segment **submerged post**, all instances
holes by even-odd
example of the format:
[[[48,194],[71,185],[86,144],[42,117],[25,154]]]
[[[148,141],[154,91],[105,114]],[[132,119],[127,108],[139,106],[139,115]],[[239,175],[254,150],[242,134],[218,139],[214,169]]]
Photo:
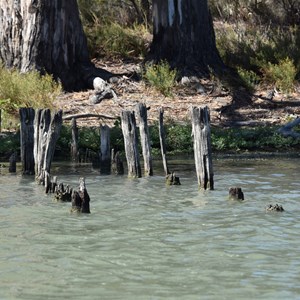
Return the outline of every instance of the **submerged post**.
[[[128,111],[121,111],[121,117],[122,129],[124,140],[125,152],[127,161],[128,171],[128,177],[138,178],[141,177],[141,170],[139,154],[138,147],[138,140],[137,133],[135,116],[134,112]]]
[[[78,191],[73,190],[71,198],[72,198],[72,205],[71,212],[77,212],[86,213],[90,213],[90,204],[89,206],[90,198],[86,188],[85,182],[85,178],[80,178],[79,181],[79,186]]]
[[[144,162],[144,172],[145,176],[153,176],[153,172],[152,159],[151,153],[150,138],[148,125],[147,114],[147,109],[145,105],[146,104],[139,103],[137,106],[137,116],[139,124],[139,129],[140,133],[142,150]]]
[[[72,118],[72,122],[71,126],[72,132],[71,151],[71,159],[73,162],[77,162],[79,161],[78,140],[79,135],[76,120],[75,118]]]
[[[194,153],[196,169],[197,176],[198,180],[198,184],[201,189],[207,189],[214,190],[213,172],[212,159],[211,142],[210,119],[210,115],[208,107],[191,107],[192,123],[192,133],[194,141]]]
[[[115,150],[113,149],[112,148],[111,155],[111,170],[113,174],[118,175],[122,175],[124,174],[124,170],[123,161],[121,159],[118,150],[115,154]]]
[[[111,170],[111,162],[110,143],[110,128],[106,125],[100,127],[100,173],[103,174],[110,174]]]
[[[166,153],[166,149],[165,134],[163,120],[163,116],[164,112],[163,108],[160,108],[159,111],[159,134],[161,150],[163,165],[165,174],[167,177],[170,173],[167,162]]]
[[[20,141],[21,153],[22,173],[25,175],[32,175],[35,173],[34,150],[34,128],[35,112],[33,108],[20,108],[19,112],[21,125],[20,128]]]

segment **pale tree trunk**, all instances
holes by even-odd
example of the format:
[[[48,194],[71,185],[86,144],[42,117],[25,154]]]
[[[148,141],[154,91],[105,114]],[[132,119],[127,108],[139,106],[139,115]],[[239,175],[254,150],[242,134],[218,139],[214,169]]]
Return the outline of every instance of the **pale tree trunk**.
[[[90,61],[88,51],[86,39],[79,16],[77,0],[0,0],[0,58],[8,68],[16,68],[23,72],[36,69],[42,73],[45,72],[53,74],[54,78],[61,81],[65,90],[77,90],[88,87],[92,87],[93,79],[98,76],[106,80],[112,75],[110,73],[100,69],[96,69]]]
[[[153,39],[150,52],[149,59],[156,62],[160,60],[166,60],[170,63],[171,67],[176,68],[180,71],[182,76],[197,75],[207,75],[211,69],[219,73],[224,67],[223,63],[216,48],[214,31],[211,16],[208,7],[207,0],[153,0]]]

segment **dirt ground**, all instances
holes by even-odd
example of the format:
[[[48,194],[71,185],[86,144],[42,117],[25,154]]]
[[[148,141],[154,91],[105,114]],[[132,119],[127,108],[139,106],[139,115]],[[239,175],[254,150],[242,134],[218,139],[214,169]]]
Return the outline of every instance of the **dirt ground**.
[[[129,77],[124,75],[116,82],[110,84],[116,95],[114,98],[102,100],[99,104],[93,104],[90,99],[94,95],[94,90],[72,93],[66,93],[62,95],[56,100],[55,105],[56,109],[63,109],[65,117],[76,114],[92,114],[103,115],[115,118],[119,117],[122,110],[135,110],[136,104],[140,102],[145,103],[148,108],[149,106],[148,115],[149,122],[154,122],[158,120],[158,109],[162,107],[164,111],[165,122],[171,121],[176,122],[189,122],[190,118],[190,110],[192,106],[208,106],[210,109],[212,126],[250,126],[283,124],[300,115],[300,86],[296,86],[294,94],[286,95],[277,91],[271,100],[269,93],[274,89],[270,87],[262,89],[249,96],[243,88],[241,88],[233,92],[226,89],[219,84],[201,80],[194,81],[184,84],[178,84],[173,93],[173,97],[165,97],[154,89],[147,86],[141,81],[134,81]],[[127,73],[131,73],[138,70],[139,65],[129,62],[117,61],[106,63],[98,61],[94,64],[115,74]],[[99,126],[99,124],[113,126],[114,119],[90,117],[78,119],[78,126]]]

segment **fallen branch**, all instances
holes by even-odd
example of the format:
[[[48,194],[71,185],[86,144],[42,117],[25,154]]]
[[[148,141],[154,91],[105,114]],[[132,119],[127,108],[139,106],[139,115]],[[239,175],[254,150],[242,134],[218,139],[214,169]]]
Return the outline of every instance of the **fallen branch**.
[[[280,128],[279,128],[277,132],[281,134],[286,137],[300,138],[300,133],[293,131],[293,127],[298,126],[296,125],[300,124],[300,119],[298,116],[297,118],[290,122]]]
[[[81,114],[77,114],[66,116],[63,117],[63,120],[70,120],[74,118],[75,119],[84,118],[88,118],[109,119],[114,120],[118,118],[116,117],[100,114],[87,113],[83,113]]]

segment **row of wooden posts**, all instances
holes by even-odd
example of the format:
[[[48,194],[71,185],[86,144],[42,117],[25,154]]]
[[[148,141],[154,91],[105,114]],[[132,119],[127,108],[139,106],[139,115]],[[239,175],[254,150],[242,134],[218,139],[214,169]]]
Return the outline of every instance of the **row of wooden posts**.
[[[45,184],[47,176],[49,176],[57,139],[59,138],[61,128],[63,121],[62,110],[52,114],[49,109],[40,109],[36,111],[31,108],[20,108],[20,114],[21,128],[20,132],[21,140],[21,154],[22,170],[23,174],[35,174],[36,178],[40,183]],[[121,113],[121,123],[124,140],[125,153],[127,163],[128,177],[137,178],[142,176],[140,157],[140,153],[138,147],[138,127],[139,129],[144,166],[144,176],[153,176],[153,168],[147,114],[147,107],[141,103],[136,106],[136,111],[123,110]],[[194,143],[194,151],[196,171],[198,180],[198,184],[201,189],[214,189],[212,158],[210,130],[210,120],[209,109],[206,107],[191,107],[192,131]],[[114,154],[114,150],[110,151],[110,128],[105,125],[100,127],[100,172],[104,174],[112,173],[121,174],[125,172],[118,152]],[[179,178],[169,170],[167,159],[163,118],[164,110],[159,108],[158,114],[161,151],[164,170],[168,184],[180,184]],[[78,144],[78,128],[76,122],[76,118],[72,118],[72,131],[71,154],[73,160],[77,162],[79,153]]]

